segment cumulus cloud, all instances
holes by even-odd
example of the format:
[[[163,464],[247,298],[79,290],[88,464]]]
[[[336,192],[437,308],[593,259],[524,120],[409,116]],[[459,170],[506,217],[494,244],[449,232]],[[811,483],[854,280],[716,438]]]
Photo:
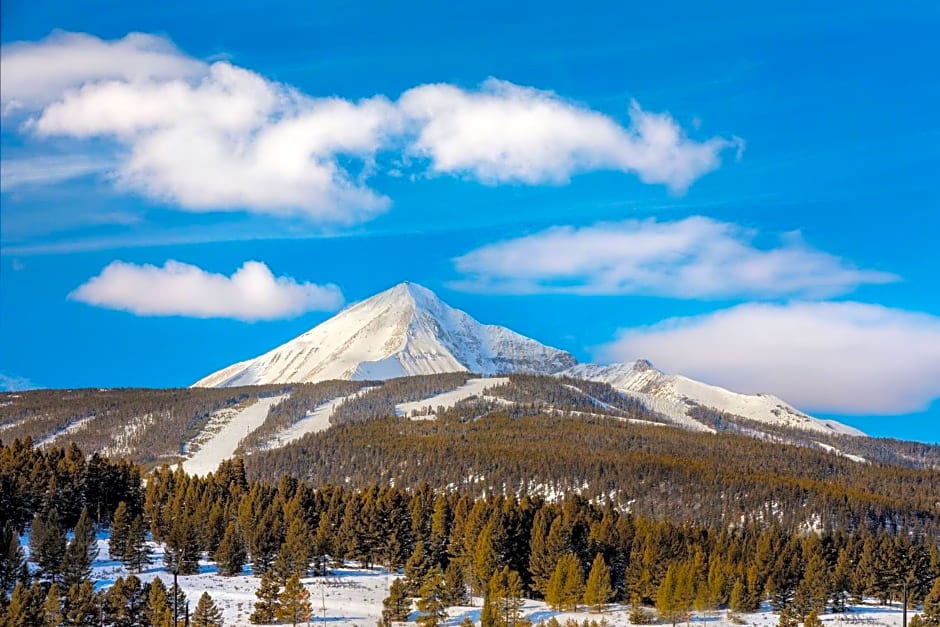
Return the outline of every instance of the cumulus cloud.
[[[128,145],[129,153],[117,171],[119,183],[126,188],[172,202],[191,211],[252,211],[283,215],[304,215],[322,222],[351,223],[366,219],[388,207],[388,199],[368,188],[338,163],[340,155],[371,161],[384,142],[387,131],[397,123],[394,107],[382,96],[354,103],[338,99],[307,99],[285,86],[272,83],[252,72],[219,61],[210,66],[205,77],[196,84],[182,79],[159,82],[136,82],[110,81],[86,85],[45,108],[31,127],[41,136],[64,135],[78,138],[109,137]]]
[[[204,63],[183,54],[165,38],[142,33],[131,33],[121,39],[108,41],[83,33],[55,32],[40,42],[16,42],[3,46],[0,58],[0,101],[5,112],[44,105],[58,99],[68,90],[90,82],[108,79],[119,79],[127,81],[170,79],[200,76],[204,71]]]
[[[627,129],[605,115],[571,103],[553,93],[490,78],[474,93],[449,84],[423,85],[408,91],[400,98],[400,104],[407,117],[420,123],[417,138],[409,150],[413,153],[430,158],[433,171],[444,173],[468,174],[488,183],[516,182],[530,184],[567,182],[573,174],[590,170],[619,170],[635,174],[646,183],[664,184],[674,191],[682,192],[696,179],[720,165],[720,152],[729,147],[743,148],[742,141],[714,138],[701,142],[692,141],[669,115],[645,112],[634,102],[630,109],[631,125]]]
[[[300,283],[289,277],[275,277],[263,262],[247,261],[231,276],[207,272],[196,266],[170,260],[161,267],[147,264],[143,265],[115,261],[70,294],[70,299],[95,306],[126,311],[143,316],[183,316],[201,318],[232,318],[246,321],[269,320],[294,317],[309,311],[335,311],[343,305],[341,290],[333,284],[319,285],[307,282]]]
[[[940,393],[940,317],[856,302],[794,303],[783,305],[747,304],[697,317],[672,319],[651,327],[625,330],[618,339],[600,350],[600,357],[617,361],[648,357],[660,368],[744,392],[770,392],[805,410],[849,414],[901,414],[925,409]]]
[[[633,103],[628,127],[603,114],[566,100],[553,93],[490,78],[474,91],[444,84],[417,86],[394,100],[381,95],[357,101],[312,97],[226,61],[208,63],[183,55],[167,39],[139,33],[111,42],[83,34],[59,33],[37,43],[15,43],[3,47],[4,112],[27,111],[27,120],[20,128],[33,138],[69,137],[81,140],[107,139],[119,146],[115,181],[124,188],[190,211],[245,211],[281,215],[299,215],[313,221],[349,224],[369,219],[389,207],[390,200],[369,186],[370,176],[388,166],[378,157],[389,156],[391,176],[404,165],[428,172],[476,178],[486,183],[561,184],[577,173],[594,170],[618,170],[681,193],[699,177],[719,166],[722,152],[742,142],[718,137],[695,142],[669,115],[646,112]]]
[[[861,284],[897,281],[895,274],[859,269],[836,256],[809,247],[797,233],[784,234],[771,247],[756,246],[757,233],[734,224],[695,215],[680,221],[632,220],[581,227],[561,226],[527,236],[486,245],[455,259],[455,267],[466,277],[454,286],[471,291],[495,291],[507,293],[643,294],[681,298],[772,297],[820,297],[846,293]]]

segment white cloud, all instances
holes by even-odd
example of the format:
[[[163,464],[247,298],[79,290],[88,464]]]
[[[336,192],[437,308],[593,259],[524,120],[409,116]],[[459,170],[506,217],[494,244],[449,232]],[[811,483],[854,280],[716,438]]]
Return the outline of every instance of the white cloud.
[[[55,32],[39,42],[18,42],[4,45],[0,51],[0,101],[5,112],[23,108],[40,106],[58,99],[68,90],[90,82],[111,79],[130,81],[194,77],[204,73],[205,64],[181,53],[165,38],[142,33],[131,33],[119,40],[107,41],[83,33]]]
[[[800,303],[783,305],[747,304],[697,317],[672,319],[651,327],[623,331],[618,339],[600,350],[602,358],[623,361],[644,357],[652,360],[658,367],[740,391],[772,393],[805,410],[849,414],[901,414],[924,409],[940,395],[940,317],[856,302]]]
[[[679,221],[631,220],[615,223],[600,223],[585,227],[559,226],[528,236],[486,245],[454,260],[456,267],[466,277],[455,285],[466,290],[512,293],[552,292],[586,294],[646,294],[681,298],[772,297],[821,297],[847,293],[860,284],[898,281],[896,275],[857,268],[838,257],[811,248],[795,233],[784,234],[772,247],[758,247],[754,241],[758,234],[734,224],[696,216]]]
[[[201,318],[231,318],[248,321],[288,318],[310,311],[335,311],[343,305],[341,290],[333,284],[319,285],[307,282],[300,283],[289,277],[275,277],[263,262],[247,261],[229,277],[222,274],[209,273],[196,266],[170,260],[162,267],[114,261],[69,295],[70,299],[96,306],[126,311],[143,316],[183,316]]]
[[[662,183],[677,192],[682,192],[699,177],[720,166],[720,153],[731,146],[744,147],[740,140],[714,138],[701,142],[692,141],[669,115],[645,112],[634,101],[630,110],[632,126],[625,128],[607,116],[564,100],[553,93],[489,78],[478,91],[470,92],[448,84],[422,85],[402,94],[400,105],[408,117],[419,122],[418,136],[409,151],[430,158],[433,170],[441,173],[468,174],[488,183],[518,182],[530,184],[567,182],[572,175],[589,170],[619,170],[635,174],[646,183]]]
[[[315,222],[346,224],[364,221],[387,209],[391,200],[369,186],[369,178],[380,169],[394,177],[403,164],[441,174],[475,177],[487,183],[562,183],[579,172],[617,169],[680,193],[701,176],[719,166],[721,152],[742,142],[716,137],[700,142],[690,139],[669,115],[646,112],[634,103],[630,110],[631,124],[628,128],[607,116],[547,92],[490,78],[474,91],[443,84],[417,86],[395,101],[380,95],[355,102],[339,98],[315,98],[223,60],[209,64],[182,54],[165,38],[135,33],[113,42],[82,34],[58,33],[42,41],[13,43],[3,47],[4,112],[17,110],[28,114],[19,129],[35,140],[69,136],[80,141],[104,138],[117,146],[116,184],[188,211],[244,211],[280,215],[298,215]]]
[[[114,166],[114,161],[108,158],[82,154],[68,154],[70,155],[40,156],[0,160],[0,191],[6,192],[22,187],[41,185],[52,185],[73,179],[106,172]]]
[[[385,141],[386,130],[398,123],[394,107],[381,96],[355,103],[337,99],[309,99],[246,70],[217,61],[202,80],[194,84],[183,80],[135,83],[113,81],[89,85],[66,95],[62,100],[45,108],[32,127],[40,136],[63,135],[81,138],[108,136],[127,144],[130,153],[117,171],[120,185],[156,198],[167,199],[191,211],[251,211],[283,215],[299,214],[322,222],[351,223],[366,219],[388,207],[388,200],[357,181],[338,162],[339,155],[357,157],[369,163]]]

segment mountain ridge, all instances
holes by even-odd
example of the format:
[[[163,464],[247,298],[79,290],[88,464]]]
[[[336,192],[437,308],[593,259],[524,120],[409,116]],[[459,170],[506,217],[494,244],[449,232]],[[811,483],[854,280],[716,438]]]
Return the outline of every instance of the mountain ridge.
[[[771,394],[743,394],[674,374],[667,374],[655,368],[648,360],[605,365],[579,363],[570,353],[545,345],[502,326],[481,324],[466,313],[444,303],[430,290],[413,282],[404,282],[352,305],[312,329],[255,358],[232,364],[197,381],[192,387],[224,387],[278,383],[308,383],[329,380],[385,380],[398,377],[456,372],[469,372],[484,375],[511,374],[535,374],[558,375],[606,383],[687,429],[709,432],[715,430],[691,415],[696,407],[739,416],[756,422],[822,433],[846,435],[864,435],[861,431],[834,421],[814,418]]]

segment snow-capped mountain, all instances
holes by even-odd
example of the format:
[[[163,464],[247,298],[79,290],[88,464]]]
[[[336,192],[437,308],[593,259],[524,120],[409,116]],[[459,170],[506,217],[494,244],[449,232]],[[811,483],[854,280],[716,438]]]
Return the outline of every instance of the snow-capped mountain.
[[[382,380],[396,377],[465,371],[483,374],[512,373],[554,373],[575,365],[576,361],[569,353],[546,346],[503,327],[481,324],[465,313],[446,305],[431,291],[419,285],[405,282],[350,307],[296,338],[256,358],[229,366],[198,381],[193,387],[215,387],[296,382],[314,382],[335,379],[362,380]]]
[[[818,419],[798,410],[779,398],[769,394],[742,394],[704,383],[679,375],[668,375],[655,368],[649,361],[639,360],[635,362],[603,366],[592,364],[579,364],[558,374],[576,378],[607,383],[616,389],[637,398],[648,407],[689,428],[710,430],[689,415],[689,410],[697,405],[765,424],[829,434],[864,435],[861,431],[835,421]]]
[[[686,428],[704,431],[713,430],[688,414],[693,407],[702,406],[758,422],[824,433],[862,435],[857,430],[836,422],[811,417],[774,396],[741,394],[676,375],[666,375],[645,361],[604,366],[577,363],[571,354],[545,345],[500,326],[481,324],[464,312],[446,305],[431,290],[407,281],[352,306],[296,338],[256,358],[228,366],[198,381],[193,387],[219,387],[278,383],[315,382],[336,379],[359,380],[383,380],[397,377],[466,371],[484,375],[515,373],[556,374],[605,383],[642,401],[647,407]]]

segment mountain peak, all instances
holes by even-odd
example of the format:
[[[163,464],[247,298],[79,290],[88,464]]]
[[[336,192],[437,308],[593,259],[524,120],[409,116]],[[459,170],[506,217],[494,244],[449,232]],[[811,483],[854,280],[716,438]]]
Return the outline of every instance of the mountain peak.
[[[273,383],[312,382],[334,379],[372,380],[414,375],[468,371],[481,374],[532,373],[553,373],[571,366],[576,362],[569,353],[544,345],[503,327],[481,324],[464,312],[448,306],[430,290],[416,283],[403,282],[347,308],[328,320],[288,342],[254,359],[231,365],[197,382],[196,387],[216,387]]]

